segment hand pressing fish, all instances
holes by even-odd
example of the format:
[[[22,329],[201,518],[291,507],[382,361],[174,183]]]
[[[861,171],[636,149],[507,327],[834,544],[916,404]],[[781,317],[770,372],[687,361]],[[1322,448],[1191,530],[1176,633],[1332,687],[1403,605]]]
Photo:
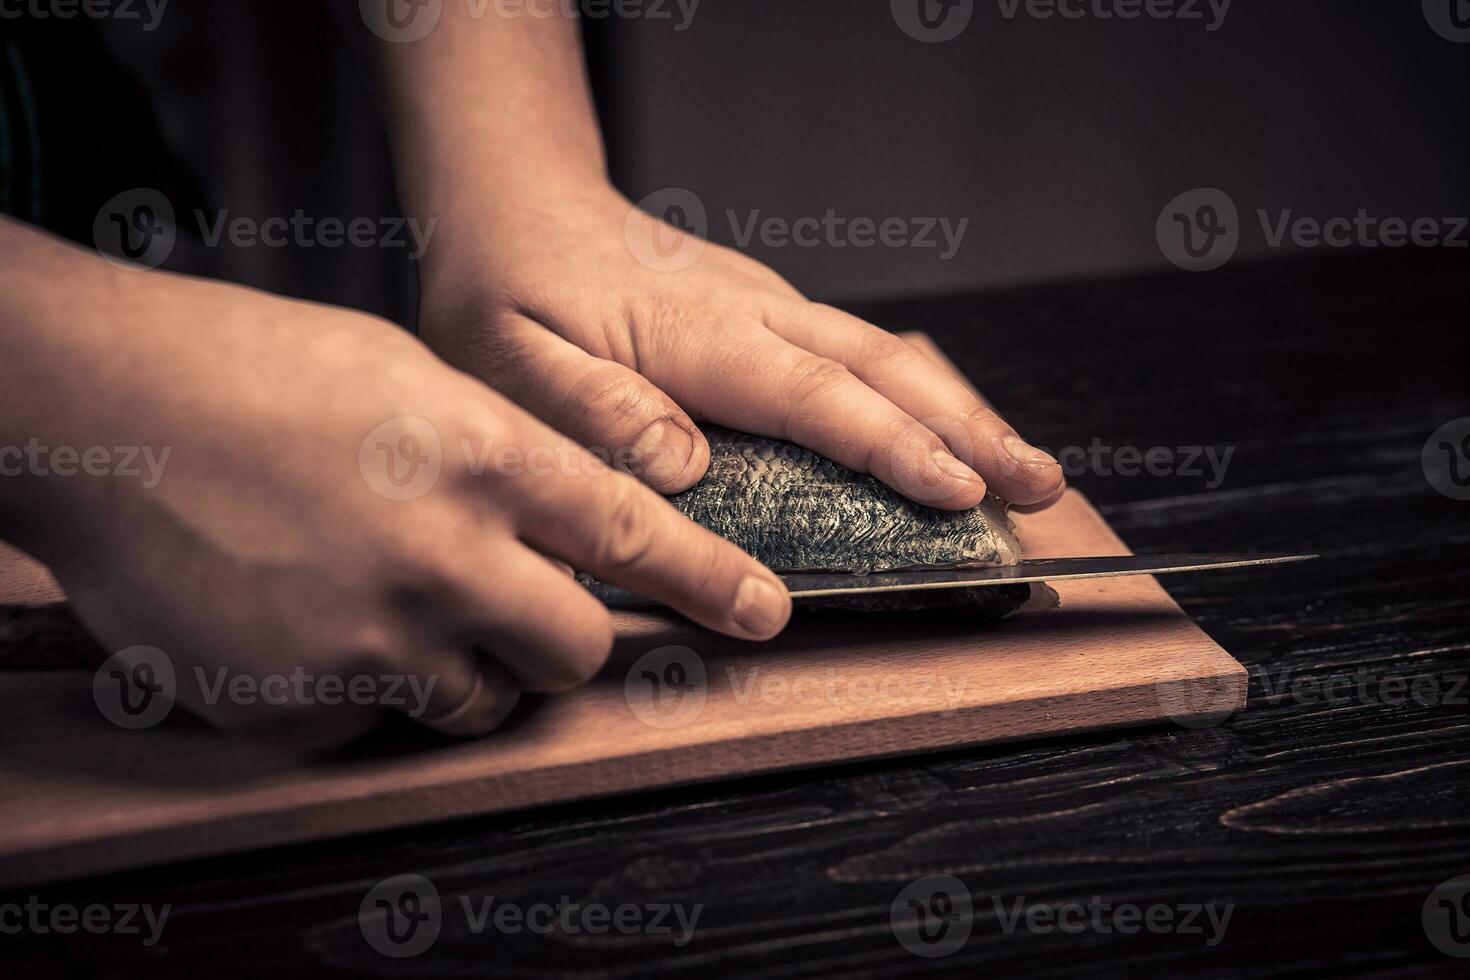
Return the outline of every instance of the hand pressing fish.
[[[857,575],[898,570],[992,567],[1017,564],[1021,556],[1004,501],[990,494],[970,511],[943,511],[912,502],[872,477],[857,473],[793,443],[704,425],[712,456],[705,476],[695,487],[669,498],[673,505],[692,520],[737,544],[777,573],[839,572]],[[805,607],[873,611],[924,609],[958,609],[987,618],[1003,618],[1023,608],[1052,608],[1057,595],[1041,583],[929,591],[864,594],[810,600]],[[607,599],[612,592],[595,582],[592,590]]]

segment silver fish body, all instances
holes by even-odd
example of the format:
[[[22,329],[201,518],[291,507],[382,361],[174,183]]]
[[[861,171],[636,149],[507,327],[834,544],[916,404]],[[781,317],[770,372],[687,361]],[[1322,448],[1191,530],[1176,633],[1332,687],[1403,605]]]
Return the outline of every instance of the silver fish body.
[[[869,475],[860,474],[790,442],[705,425],[703,429],[711,448],[711,461],[705,477],[697,485],[670,498],[674,506],[697,523],[729,539],[777,572],[832,571],[859,574],[900,569],[1010,565],[1021,559],[1004,500],[989,495],[979,506],[966,511],[943,511],[912,502]],[[1055,596],[1047,587],[1018,586],[867,595],[813,600],[802,607],[870,611],[955,609],[980,618],[1003,618],[1031,602],[1036,608],[1054,604]]]

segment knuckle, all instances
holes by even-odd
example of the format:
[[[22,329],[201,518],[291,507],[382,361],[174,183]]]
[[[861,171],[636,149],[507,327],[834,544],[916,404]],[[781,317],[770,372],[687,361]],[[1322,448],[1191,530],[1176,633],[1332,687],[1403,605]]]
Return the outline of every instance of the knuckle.
[[[978,402],[961,416],[964,423],[985,428],[997,428],[1009,432],[1010,428],[993,410]]]
[[[791,390],[791,401],[794,406],[800,407],[821,399],[836,389],[852,383],[856,379],[845,366],[832,359],[816,355],[806,355],[793,366]]]
[[[652,515],[644,495],[647,491],[631,477],[615,473],[609,480],[605,493],[607,498],[604,520],[594,552],[598,570],[615,572],[639,566],[646,561],[653,545],[655,534]]]
[[[575,385],[571,394],[571,401],[579,407],[579,419],[583,426],[622,432],[636,427],[640,429],[652,414],[661,414],[662,410],[650,396],[648,386],[639,378],[615,366],[610,365],[595,369]]]
[[[915,357],[921,356],[906,342],[900,338],[877,327],[866,327],[858,344],[856,359],[863,367],[871,369],[890,365],[899,367],[911,365]]]

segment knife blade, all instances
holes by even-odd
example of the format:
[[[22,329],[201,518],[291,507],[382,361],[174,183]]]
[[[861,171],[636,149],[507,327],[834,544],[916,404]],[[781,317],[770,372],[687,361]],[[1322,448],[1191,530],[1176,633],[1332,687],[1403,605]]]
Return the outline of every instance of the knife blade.
[[[779,575],[795,599],[869,593],[957,588],[1138,575],[1156,575],[1281,564],[1312,559],[1317,555],[1176,554],[1026,559],[1014,565],[971,569],[893,571],[860,575],[848,573],[791,573]]]
[[[875,593],[992,586],[1137,575],[1157,575],[1273,565],[1302,561],[1319,557],[1315,555],[1172,554],[1025,559],[1014,565],[967,569],[933,569],[890,571],[864,574],[813,572],[779,574],[795,601],[812,598]],[[624,590],[599,584],[595,591],[610,607],[651,606],[651,601]]]

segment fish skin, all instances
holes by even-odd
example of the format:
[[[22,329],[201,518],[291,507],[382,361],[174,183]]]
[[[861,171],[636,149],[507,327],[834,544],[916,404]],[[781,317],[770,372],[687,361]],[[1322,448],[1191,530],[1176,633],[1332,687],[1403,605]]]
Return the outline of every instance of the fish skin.
[[[1002,500],[989,494],[979,506],[963,511],[938,510],[910,501],[871,476],[857,473],[793,443],[710,426],[701,426],[712,451],[706,476],[695,486],[670,498],[674,506],[694,521],[732,541],[778,573],[818,571],[864,573],[914,568],[979,567],[1016,564],[1021,554]]]
[[[916,568],[981,567],[1017,564],[1021,556],[1003,500],[989,494],[979,506],[965,511],[943,511],[912,502],[869,475],[860,474],[793,443],[712,426],[701,426],[711,448],[711,460],[704,478],[692,488],[670,498],[674,506],[697,523],[734,542],[776,572],[850,572],[856,574]],[[806,611],[904,612],[918,610],[961,613],[973,619],[1001,619],[1025,608],[1050,608],[1057,598],[1049,588],[1025,585],[837,596],[803,601]]]

